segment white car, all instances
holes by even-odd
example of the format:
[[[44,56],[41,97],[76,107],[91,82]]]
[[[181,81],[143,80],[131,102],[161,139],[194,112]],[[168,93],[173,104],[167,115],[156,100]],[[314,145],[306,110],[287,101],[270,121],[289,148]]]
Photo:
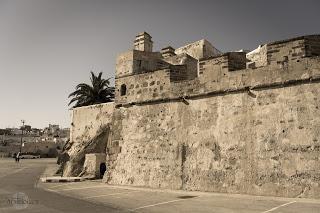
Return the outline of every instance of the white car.
[[[33,155],[23,154],[18,157],[21,159],[33,159],[40,158],[40,155]]]

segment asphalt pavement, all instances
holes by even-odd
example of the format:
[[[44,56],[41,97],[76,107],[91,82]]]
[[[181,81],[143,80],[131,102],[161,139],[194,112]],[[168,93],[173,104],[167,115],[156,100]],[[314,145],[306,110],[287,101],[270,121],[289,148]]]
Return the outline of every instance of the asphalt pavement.
[[[17,164],[11,159],[0,159],[0,212],[75,212],[79,213],[84,212],[128,212],[157,213],[196,212],[207,213],[211,212],[218,213],[290,213],[320,213],[320,200],[312,199],[290,198],[255,196],[235,194],[208,193],[202,192],[193,192],[177,190],[166,190],[124,186],[115,186],[106,184],[98,180],[94,181],[89,181],[69,183],[43,183],[39,182],[40,175],[44,175],[50,173],[50,169],[55,165],[55,160],[45,159],[24,160]]]
[[[55,163],[57,159],[22,159],[19,163],[15,163],[13,159],[0,159],[0,213],[20,212],[27,213],[34,213],[38,212],[45,213],[54,213],[71,212],[77,213],[100,212],[124,212],[120,210],[106,205],[97,204],[75,198],[64,196],[65,195],[50,192],[36,186],[40,176],[44,172],[47,165]]]

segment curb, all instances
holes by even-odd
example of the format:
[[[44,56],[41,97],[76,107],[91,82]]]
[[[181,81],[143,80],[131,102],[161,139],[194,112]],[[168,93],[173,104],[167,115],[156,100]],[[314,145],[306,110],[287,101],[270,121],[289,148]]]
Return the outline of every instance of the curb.
[[[85,180],[81,177],[43,177],[45,178],[40,178],[41,182],[48,183],[64,182],[78,182],[83,181]]]

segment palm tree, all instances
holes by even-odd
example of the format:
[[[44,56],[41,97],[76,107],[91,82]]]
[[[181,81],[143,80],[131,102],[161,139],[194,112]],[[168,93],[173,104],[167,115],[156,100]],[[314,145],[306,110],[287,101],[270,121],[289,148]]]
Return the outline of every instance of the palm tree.
[[[109,86],[110,82],[110,78],[106,79],[102,79],[102,72],[100,72],[97,77],[92,71],[91,74],[91,78],[90,78],[92,86],[84,83],[78,84],[75,89],[77,89],[75,91],[71,93],[68,97],[69,98],[73,97],[69,103],[70,106],[73,102],[77,103],[73,106],[74,108],[78,107],[91,105],[109,102],[112,102],[114,99],[114,91],[115,91],[114,87]]]

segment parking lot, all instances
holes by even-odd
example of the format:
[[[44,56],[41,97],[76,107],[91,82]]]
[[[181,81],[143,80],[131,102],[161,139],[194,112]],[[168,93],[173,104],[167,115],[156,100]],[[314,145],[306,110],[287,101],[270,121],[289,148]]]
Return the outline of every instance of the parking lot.
[[[120,211],[133,212],[164,212],[168,213],[173,212],[206,212],[227,213],[231,212],[256,213],[278,212],[289,213],[299,212],[310,213],[320,213],[320,200],[304,199],[293,199],[287,198],[269,197],[242,195],[221,194],[215,193],[191,192],[183,191],[165,190],[131,187],[113,186],[105,184],[100,181],[86,181],[75,183],[42,183],[38,185],[49,191],[103,205],[112,206]]]
[[[210,193],[173,190],[165,190],[123,186],[115,186],[106,184],[99,181],[91,181],[64,183],[41,183],[39,180],[40,176],[51,174],[55,167],[55,159],[24,159],[19,163],[15,163],[13,159],[2,159],[0,162],[0,198],[6,199],[16,192],[24,192],[30,199],[39,201],[39,205],[29,205],[24,212],[87,212],[138,212],[147,213],[163,212],[167,213],[176,212],[196,212],[205,213],[209,212],[220,213],[265,213],[269,212],[280,213],[320,213],[320,200],[310,199],[288,198],[256,196],[233,194]],[[0,212],[13,212],[20,211],[6,205],[0,206]]]

